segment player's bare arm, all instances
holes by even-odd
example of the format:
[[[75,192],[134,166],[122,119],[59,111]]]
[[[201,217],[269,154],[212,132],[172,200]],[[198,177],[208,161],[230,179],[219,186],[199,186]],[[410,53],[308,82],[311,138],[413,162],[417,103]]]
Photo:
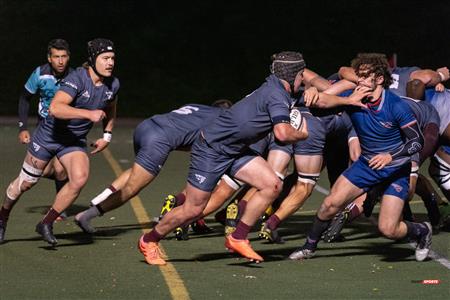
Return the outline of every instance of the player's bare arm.
[[[73,100],[72,96],[63,91],[58,91],[55,96],[50,106],[49,110],[50,114],[56,118],[61,119],[87,119],[93,122],[98,122],[102,120],[106,115],[103,110],[91,110],[76,108],[69,105]]]

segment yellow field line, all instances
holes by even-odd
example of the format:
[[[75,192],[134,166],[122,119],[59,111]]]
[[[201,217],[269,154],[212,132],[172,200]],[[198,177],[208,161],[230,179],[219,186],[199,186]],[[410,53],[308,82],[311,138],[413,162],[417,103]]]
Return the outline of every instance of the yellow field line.
[[[178,299],[182,300],[186,299],[190,299],[189,294],[181,278],[172,263],[167,263],[166,265],[159,268],[165,280],[173,299]],[[140,224],[147,224],[151,221],[145,209],[139,196],[135,196],[130,202],[133,209],[135,215],[137,219]],[[123,172],[122,168],[120,166],[113,156],[109,149],[105,149],[102,153],[113,170],[117,177]],[[150,231],[147,229],[142,229],[144,233]],[[160,246],[161,250],[165,252],[161,245]]]

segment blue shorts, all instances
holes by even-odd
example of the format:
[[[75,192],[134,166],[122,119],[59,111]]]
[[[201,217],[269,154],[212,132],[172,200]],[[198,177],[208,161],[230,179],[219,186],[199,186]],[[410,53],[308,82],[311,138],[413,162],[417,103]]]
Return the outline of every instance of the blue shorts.
[[[64,142],[60,142],[60,141],[52,136],[50,136],[42,131],[39,125],[31,137],[31,141],[28,145],[28,152],[38,159],[45,161],[49,161],[55,156],[59,158],[68,153],[78,151],[87,152],[86,139],[82,138],[72,137],[74,138],[65,137]]]
[[[362,157],[355,162],[346,170],[341,174],[345,177],[353,184],[367,192],[372,187],[381,182],[390,183],[383,194],[395,196],[403,200],[406,200],[408,196],[409,184],[409,180],[411,169],[411,163],[409,162],[400,166],[392,167],[386,167],[380,170],[374,170],[369,167],[367,162]]]
[[[173,145],[169,141],[165,132],[161,127],[151,120],[146,120],[138,125],[135,130],[133,138],[135,157],[135,162],[153,175],[157,176],[168,157],[170,153],[173,149]]]

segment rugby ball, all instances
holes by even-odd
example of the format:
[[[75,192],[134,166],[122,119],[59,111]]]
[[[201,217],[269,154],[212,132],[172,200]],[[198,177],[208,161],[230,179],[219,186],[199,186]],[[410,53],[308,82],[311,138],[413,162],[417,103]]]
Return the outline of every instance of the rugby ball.
[[[298,109],[294,108],[293,108],[290,113],[290,122],[291,126],[295,128],[296,130],[300,130],[303,124],[303,118],[300,111]]]

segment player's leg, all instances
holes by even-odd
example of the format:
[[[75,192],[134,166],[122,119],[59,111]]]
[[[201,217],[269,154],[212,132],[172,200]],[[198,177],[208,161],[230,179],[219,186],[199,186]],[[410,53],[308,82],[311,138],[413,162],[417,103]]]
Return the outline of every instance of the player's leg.
[[[93,198],[90,202],[92,206],[96,205],[105,200],[110,195],[118,190],[120,190],[125,185],[129,178],[132,170],[132,168],[129,168],[120,174],[120,176],[115,179],[112,183],[99,194]]]
[[[267,162],[262,158],[258,156],[239,169],[236,174],[235,177],[253,186],[257,190],[248,202],[245,210],[234,232],[230,235],[226,237],[226,247],[231,250],[237,252],[251,260],[262,261],[262,257],[253,251],[247,239],[248,234],[253,226],[266,209],[273,201],[277,197],[281,190],[282,182],[275,173]]]
[[[78,213],[75,217],[76,224],[86,233],[92,233],[97,230],[89,224],[93,218],[100,216],[123,205],[136,195],[144,188],[153,181],[156,176],[137,163],[134,163],[132,168],[123,173],[116,182],[117,187],[118,186],[122,185],[120,189],[112,193],[99,203],[82,212]],[[127,180],[124,185],[122,182],[125,177]]]
[[[85,151],[76,147],[66,148],[59,158],[67,173],[69,180],[56,195],[53,205],[41,221],[36,225],[36,230],[48,243],[53,245],[57,244],[57,241],[53,234],[53,224],[60,214],[72,204],[78,196],[87,181],[89,174],[89,159]]]
[[[238,182],[227,175],[224,175],[217,186],[214,190],[202,214],[203,216],[207,216],[216,211],[240,188],[242,183]]]
[[[378,227],[381,233],[386,237],[394,240],[401,239],[407,236],[411,240],[417,241],[416,256],[417,261],[424,261],[428,255],[431,246],[432,230],[430,223],[426,222],[422,223],[418,223],[407,221],[401,221],[404,200],[396,196],[385,194],[383,197],[380,208],[379,222]]]
[[[434,230],[439,231],[439,227],[441,223],[441,217],[439,209],[439,205],[445,203],[439,194],[434,188],[429,179],[421,174],[419,174],[416,189],[416,194],[420,196],[423,201],[427,211],[428,218]]]
[[[45,167],[48,163],[48,161],[40,159],[28,152],[27,151],[19,176],[14,179],[8,186],[5,193],[5,197],[2,205],[0,209],[0,243],[4,242],[7,222],[13,208],[23,193],[32,188],[38,181],[42,174]]]
[[[363,189],[353,184],[346,176],[342,175],[338,177],[329,194],[323,201],[313,222],[312,228],[309,230],[305,244],[290,255],[289,258],[295,260],[312,257],[314,254],[320,239],[325,230],[327,229],[333,217],[349,203],[364,192]]]
[[[298,174],[298,179],[296,184],[286,198],[282,202],[276,212],[270,216],[260,233],[262,235],[273,242],[283,242],[277,233],[277,229],[280,223],[286,219],[300,208],[309,196],[310,196],[320,174],[320,170],[322,165],[323,159],[321,155],[295,155],[295,163]]]
[[[408,188],[409,182],[410,166],[406,165],[405,167],[398,170],[390,175],[391,180],[388,180],[392,183],[387,188],[383,196],[380,211],[379,224],[378,226],[383,235],[391,239],[400,239],[404,237],[408,237],[408,239],[417,241],[416,256],[416,261],[423,261],[427,256],[430,249],[432,232],[431,224],[427,222],[422,223],[418,223],[407,221],[400,221],[404,202],[408,196]]]

